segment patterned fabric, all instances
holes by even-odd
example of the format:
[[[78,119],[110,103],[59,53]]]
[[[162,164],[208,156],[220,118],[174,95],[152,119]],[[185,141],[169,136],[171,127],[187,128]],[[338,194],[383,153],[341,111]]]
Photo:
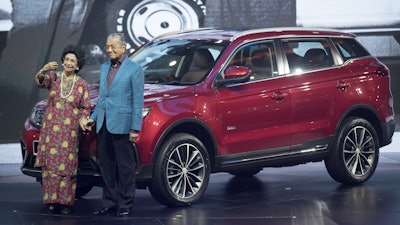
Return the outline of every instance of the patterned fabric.
[[[56,203],[71,206],[73,205],[75,197],[76,183],[76,176],[61,176],[56,174],[51,171],[46,170],[45,167],[42,167],[42,181],[43,199],[45,204],[50,204],[50,203],[54,204]]]
[[[43,199],[45,204],[52,203],[58,203],[68,205],[73,205],[75,195],[76,183],[76,178],[78,163],[78,149],[79,143],[78,139],[79,125],[79,118],[90,116],[90,102],[87,85],[86,81],[80,77],[76,77],[75,85],[73,85],[73,79],[64,79],[63,90],[62,96],[69,96],[62,99],[60,92],[61,76],[61,72],[55,73],[47,73],[43,83],[37,86],[49,89],[47,107],[43,118],[39,141],[37,157],[35,163],[35,167],[42,167],[43,175],[42,185],[43,187]],[[73,87],[73,91],[68,95]]]

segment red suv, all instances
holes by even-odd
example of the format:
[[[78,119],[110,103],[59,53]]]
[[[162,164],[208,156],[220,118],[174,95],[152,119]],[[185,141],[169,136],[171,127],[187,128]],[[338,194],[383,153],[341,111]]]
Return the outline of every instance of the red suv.
[[[138,187],[148,187],[153,197],[162,204],[174,206],[190,205],[200,199],[207,187],[211,173],[226,172],[240,176],[252,176],[266,167],[289,166],[323,160],[330,175],[336,181],[347,184],[357,184],[367,181],[373,174],[377,166],[380,147],[390,144],[395,127],[392,96],[390,90],[390,75],[388,67],[372,56],[358,43],[354,35],[334,30],[322,30],[299,28],[276,28],[241,31],[206,29],[171,34],[157,38],[136,50],[130,57],[145,68],[145,105],[143,111],[143,129],[136,143],[138,156],[137,171]],[[101,185],[101,175],[97,167],[96,146],[96,134],[81,135],[80,158],[77,196],[83,195],[95,185]],[[41,171],[33,167],[41,121],[46,102],[42,101],[36,105],[26,123],[21,138],[23,160],[22,173],[36,177],[40,182]],[[91,85],[92,105],[95,105],[98,93],[98,85]]]

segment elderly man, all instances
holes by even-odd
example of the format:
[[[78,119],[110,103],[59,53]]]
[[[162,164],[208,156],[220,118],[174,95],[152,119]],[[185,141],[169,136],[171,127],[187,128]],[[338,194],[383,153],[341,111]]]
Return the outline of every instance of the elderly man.
[[[103,208],[95,212],[95,214],[102,215],[115,213],[119,216],[125,216],[129,215],[134,201],[135,193],[135,157],[133,143],[137,138],[142,125],[142,113],[143,103],[144,81],[143,69],[129,58],[126,53],[126,43],[124,35],[119,33],[115,33],[108,36],[105,51],[111,60],[101,65],[100,72],[100,91],[97,105],[89,120],[83,121],[85,128],[90,129],[90,124],[96,123],[96,131],[99,136],[98,149],[100,170],[104,181],[103,194]]]

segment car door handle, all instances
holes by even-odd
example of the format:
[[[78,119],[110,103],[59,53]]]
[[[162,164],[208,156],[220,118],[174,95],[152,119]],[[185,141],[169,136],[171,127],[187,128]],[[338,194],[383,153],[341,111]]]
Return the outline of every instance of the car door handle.
[[[279,101],[285,99],[288,95],[287,93],[283,93],[280,91],[275,91],[272,96],[271,98],[277,101]]]
[[[342,80],[340,81],[338,81],[336,87],[338,89],[342,91],[346,90],[350,85],[350,84]]]

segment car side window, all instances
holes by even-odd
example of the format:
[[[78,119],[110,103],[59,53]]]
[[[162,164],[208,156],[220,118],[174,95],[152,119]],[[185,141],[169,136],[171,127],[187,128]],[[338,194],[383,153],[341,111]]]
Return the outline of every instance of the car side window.
[[[328,42],[328,40],[324,39],[313,39],[309,40],[283,40],[283,47],[290,73],[297,73],[310,70],[326,68],[334,64]]]
[[[231,66],[244,66],[248,67],[251,71],[250,77],[250,81],[254,81],[266,79],[271,78],[277,75],[277,70],[275,52],[274,47],[272,41],[267,43],[259,43],[255,44],[247,45],[239,49],[232,58],[228,65]]]
[[[345,39],[333,38],[334,45],[335,45],[341,55],[343,59],[343,61],[346,61],[353,58],[365,57],[370,55],[356,40],[352,39]]]

